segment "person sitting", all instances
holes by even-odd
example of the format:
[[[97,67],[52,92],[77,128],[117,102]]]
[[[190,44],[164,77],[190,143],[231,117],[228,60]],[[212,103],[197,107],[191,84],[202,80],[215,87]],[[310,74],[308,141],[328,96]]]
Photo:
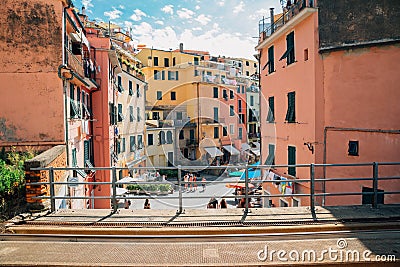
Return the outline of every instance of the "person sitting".
[[[146,199],[144,205],[144,209],[150,209],[150,204],[149,199]]]
[[[211,209],[210,208],[216,209],[218,205],[218,201],[214,198],[216,197],[212,197],[209,201],[208,206],[207,204],[207,208]]]
[[[220,202],[219,207],[221,209],[226,209],[227,207],[227,203],[225,199],[223,197]]]

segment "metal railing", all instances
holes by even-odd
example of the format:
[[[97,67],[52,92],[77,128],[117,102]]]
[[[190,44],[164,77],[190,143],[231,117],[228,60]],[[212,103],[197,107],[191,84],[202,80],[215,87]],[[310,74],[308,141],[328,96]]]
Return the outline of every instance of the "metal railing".
[[[183,213],[183,200],[190,198],[217,198],[221,197],[226,198],[245,199],[244,213],[247,214],[250,208],[249,203],[251,197],[262,198],[303,197],[308,198],[311,212],[315,215],[316,197],[323,198],[322,206],[326,197],[354,196],[361,195],[372,195],[372,208],[378,208],[378,196],[400,194],[400,191],[389,191],[383,192],[379,190],[379,184],[384,181],[391,180],[395,180],[394,185],[399,185],[400,173],[400,162],[373,162],[371,163],[337,164],[307,164],[285,165],[275,165],[271,166],[263,165],[211,166],[187,166],[167,167],[156,167],[159,170],[166,170],[177,171],[177,182],[163,181],[155,181],[153,180],[118,183],[117,178],[117,171],[129,169],[121,167],[68,168],[66,167],[31,168],[32,171],[49,171],[49,182],[43,182],[27,183],[27,185],[44,185],[49,186],[50,196],[37,196],[32,198],[37,199],[50,199],[51,207],[51,211],[56,211],[56,199],[110,199],[115,212],[118,208],[118,199],[126,199],[126,197],[117,195],[117,186],[122,184],[126,185],[133,184],[141,185],[146,184],[164,184],[168,183],[176,187],[178,191],[178,196],[151,196],[152,199],[178,199],[178,208],[177,213]],[[240,184],[244,190],[244,194],[240,195],[225,195],[219,196],[213,195],[183,196],[183,187],[191,182],[182,181],[182,172],[206,172],[212,170],[227,173],[238,168],[243,169],[244,179],[230,180],[229,184]],[[55,185],[70,185],[71,182],[55,182],[54,177],[55,171],[74,171],[79,170],[104,171],[111,171],[111,181],[107,182],[73,182],[76,185],[111,185],[111,196],[55,196]],[[277,168],[288,168],[293,166],[297,170],[303,168],[309,168],[309,178],[300,179],[287,177],[286,180],[279,180],[283,183],[290,182],[294,185],[303,183],[308,184],[309,193],[297,193],[287,194],[286,190],[281,194],[270,194],[253,196],[249,189],[256,184],[261,184],[262,191],[264,191],[264,184],[273,183],[277,184],[277,180],[271,179],[266,179],[266,175],[262,172],[276,171]],[[325,168],[347,168],[354,167],[370,168],[370,177],[334,177],[316,178],[316,168],[323,168],[325,173]],[[347,182],[361,181],[372,181],[372,192],[348,192],[344,191],[326,192],[326,182]],[[395,173],[395,176],[379,176],[379,169],[384,166],[398,166],[389,173]],[[223,175],[218,177],[216,181],[205,181],[197,180],[197,184],[205,183],[210,184],[227,183],[226,179],[227,175]],[[135,169],[138,170],[150,170],[154,171],[155,167],[133,167],[129,170]],[[142,196],[138,195],[129,196],[130,199],[144,199],[149,198],[149,195]],[[260,170],[259,176],[253,178],[248,172]],[[316,184],[320,184],[320,190],[316,190]]]

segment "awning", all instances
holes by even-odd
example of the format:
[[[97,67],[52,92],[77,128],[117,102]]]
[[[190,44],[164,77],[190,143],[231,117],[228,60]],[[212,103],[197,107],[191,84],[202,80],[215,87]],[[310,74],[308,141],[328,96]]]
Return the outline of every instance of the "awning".
[[[245,151],[250,149],[251,148],[249,144],[245,143],[242,143],[241,148],[242,151]]]
[[[250,150],[254,155],[259,156],[260,156],[260,150],[257,148],[253,148]]]
[[[223,152],[216,147],[206,147],[204,148],[207,153],[212,157],[221,156],[223,156]]]
[[[230,145],[226,145],[222,147],[232,155],[240,155],[240,151],[235,148],[234,146]]]

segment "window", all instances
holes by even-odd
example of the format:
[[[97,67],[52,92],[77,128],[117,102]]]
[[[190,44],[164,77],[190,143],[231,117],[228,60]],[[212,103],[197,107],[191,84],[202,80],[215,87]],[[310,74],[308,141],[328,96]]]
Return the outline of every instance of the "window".
[[[152,112],[152,119],[155,120],[159,120],[160,118],[159,112]]]
[[[219,97],[218,94],[219,96],[218,91],[218,87],[213,87],[213,98],[218,98]]]
[[[235,114],[234,106],[232,105],[230,105],[230,116],[234,116]]]
[[[195,137],[195,133],[194,129],[190,129],[190,134],[189,132],[190,136],[191,137],[189,137],[191,141],[194,141]]]
[[[246,76],[250,76],[250,75],[249,71],[244,72],[246,73]]]
[[[275,146],[274,144],[270,144],[269,143],[268,148],[269,153],[267,158],[264,164],[267,165],[274,165],[275,163]]]
[[[161,79],[164,80],[165,80],[165,71],[163,71],[165,70],[161,71]]]
[[[243,110],[242,109],[242,100],[239,99],[238,102],[238,111],[240,114]]]
[[[121,152],[125,152],[126,150],[126,139],[124,138],[122,138],[122,145]]]
[[[158,61],[158,57],[155,57],[154,56],[153,61],[154,66],[158,66],[159,65]]]
[[[254,63],[254,68],[257,68],[257,63]]]
[[[168,80],[178,80],[178,71],[168,71]]]
[[[129,81],[129,95],[132,96],[133,94],[133,85],[132,81]]]
[[[349,141],[348,146],[348,155],[351,156],[359,156],[359,141]]]
[[[237,93],[240,93],[240,84],[237,88]]]
[[[116,109],[113,103],[109,103],[109,111],[110,121],[110,125],[115,125],[117,121],[117,114]]]
[[[268,74],[272,73],[273,71],[274,73],[274,46],[270,46],[272,47],[269,47],[268,52],[268,63],[267,61],[268,69]]]
[[[142,135],[138,135],[138,148],[141,149],[143,148],[143,136]]]
[[[287,94],[288,102],[288,107],[286,115],[285,120],[290,123],[294,123],[296,119],[295,114],[295,92],[291,92]]]
[[[117,154],[120,154],[121,152],[121,141],[117,140],[116,145],[117,143]]]
[[[287,59],[287,65],[289,65],[295,62],[295,57],[294,38],[294,32],[292,32],[286,36],[286,40],[287,48],[285,52],[280,59],[281,60],[285,58]]]
[[[226,100],[228,100],[228,96],[227,91],[225,88],[223,91],[223,98]]]
[[[250,106],[254,106],[254,96],[250,96]]]
[[[172,167],[173,165],[173,159],[174,157],[173,152],[169,152],[167,153],[168,163],[168,167]]]
[[[230,99],[234,99],[234,91],[232,90],[230,90]]]
[[[122,122],[122,121],[124,118],[122,109],[122,107],[123,109],[122,104],[118,104],[118,122]]]
[[[213,111],[214,119],[215,120],[213,121],[218,122],[219,118],[219,113],[218,115],[219,111],[217,107],[214,107],[213,109],[214,113]]]
[[[241,139],[243,138],[243,130],[240,126],[238,129],[238,138]]]
[[[90,142],[89,140],[85,140],[84,143],[84,161],[86,164],[86,161],[90,161]]]
[[[184,139],[184,130],[182,130],[184,129],[180,130],[179,134],[179,138],[180,140]]]
[[[118,76],[118,82],[117,86],[118,88],[118,92],[122,93],[124,90],[122,86],[122,80],[121,76]]]
[[[130,122],[133,122],[134,121],[133,106],[129,106],[130,120]]]
[[[173,57],[172,63],[174,67],[176,64],[176,57]]]
[[[198,57],[194,57],[194,65],[199,65],[199,58]]]
[[[156,92],[157,96],[157,100],[162,100],[162,91],[158,91]]]
[[[228,125],[230,126],[230,134],[233,135],[234,133],[234,131],[235,127],[234,129],[235,125],[233,124]]]
[[[138,99],[140,96],[140,88],[139,84],[136,84],[136,95]]]
[[[238,114],[239,120],[237,121],[241,124],[244,124],[245,122],[245,114]]]
[[[72,84],[70,84],[70,117],[72,118],[76,117],[75,118],[79,116],[79,111],[77,106],[74,100],[74,93],[75,95],[74,85]]]
[[[219,127],[214,127],[214,138],[219,138]]]
[[[167,142],[168,144],[172,144],[173,142],[172,132],[171,131],[167,131]]]
[[[164,58],[164,67],[169,67],[169,58]]]
[[[288,203],[285,201],[281,199],[280,198],[279,204],[280,202],[280,207],[288,207]]]
[[[165,136],[165,132],[164,131],[160,131],[159,134],[159,144],[165,144],[166,142]]]
[[[249,66],[249,61],[247,61],[245,62],[246,66]]]
[[[300,205],[300,200],[293,198],[292,201],[292,206],[295,207],[299,207]]]
[[[268,100],[269,107],[268,111],[267,122],[274,122],[274,97],[272,96],[273,97],[269,97]]]
[[[308,49],[304,49],[304,61],[307,61],[309,56],[308,55]]]
[[[140,122],[141,120],[140,111],[140,107],[137,107],[137,121]]]
[[[161,75],[159,71],[158,70],[154,70],[154,80],[160,80],[161,79]]]
[[[292,146],[288,146],[288,165],[295,165],[296,163],[296,147]],[[288,167],[288,173],[289,175],[296,176],[296,167]]]
[[[171,100],[176,100],[176,92],[171,92],[170,94]]]
[[[178,120],[182,120],[183,116],[182,117],[182,112],[177,112],[176,115],[176,119]]]
[[[227,126],[223,126],[223,136],[227,136],[228,134]]]
[[[147,142],[149,146],[154,144],[154,142],[153,137],[154,139],[153,134],[148,134],[147,137],[147,141],[149,142]]]
[[[136,149],[136,136],[130,136],[130,152],[134,152]]]

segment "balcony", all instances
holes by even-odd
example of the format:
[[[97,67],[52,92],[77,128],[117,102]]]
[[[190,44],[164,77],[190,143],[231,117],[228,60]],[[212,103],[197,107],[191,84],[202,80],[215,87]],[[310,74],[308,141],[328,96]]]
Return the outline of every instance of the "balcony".
[[[264,18],[259,21],[259,44],[264,40],[270,36],[281,27],[287,23],[298,14],[300,13],[300,11],[307,7],[314,7],[315,5],[314,0],[300,0],[296,2],[298,3],[293,4],[289,7],[284,7],[284,11],[275,21],[275,15],[273,23],[271,23],[271,18]]]
[[[190,122],[190,119],[188,118],[180,120],[174,120],[174,126],[179,127],[196,127],[197,124],[193,122]]]
[[[198,141],[195,139],[190,139],[186,140],[186,146],[198,146]]]
[[[82,57],[83,56],[78,55],[74,55],[68,48],[67,50],[67,61],[68,65],[71,69],[82,77],[85,77],[84,72]]]

